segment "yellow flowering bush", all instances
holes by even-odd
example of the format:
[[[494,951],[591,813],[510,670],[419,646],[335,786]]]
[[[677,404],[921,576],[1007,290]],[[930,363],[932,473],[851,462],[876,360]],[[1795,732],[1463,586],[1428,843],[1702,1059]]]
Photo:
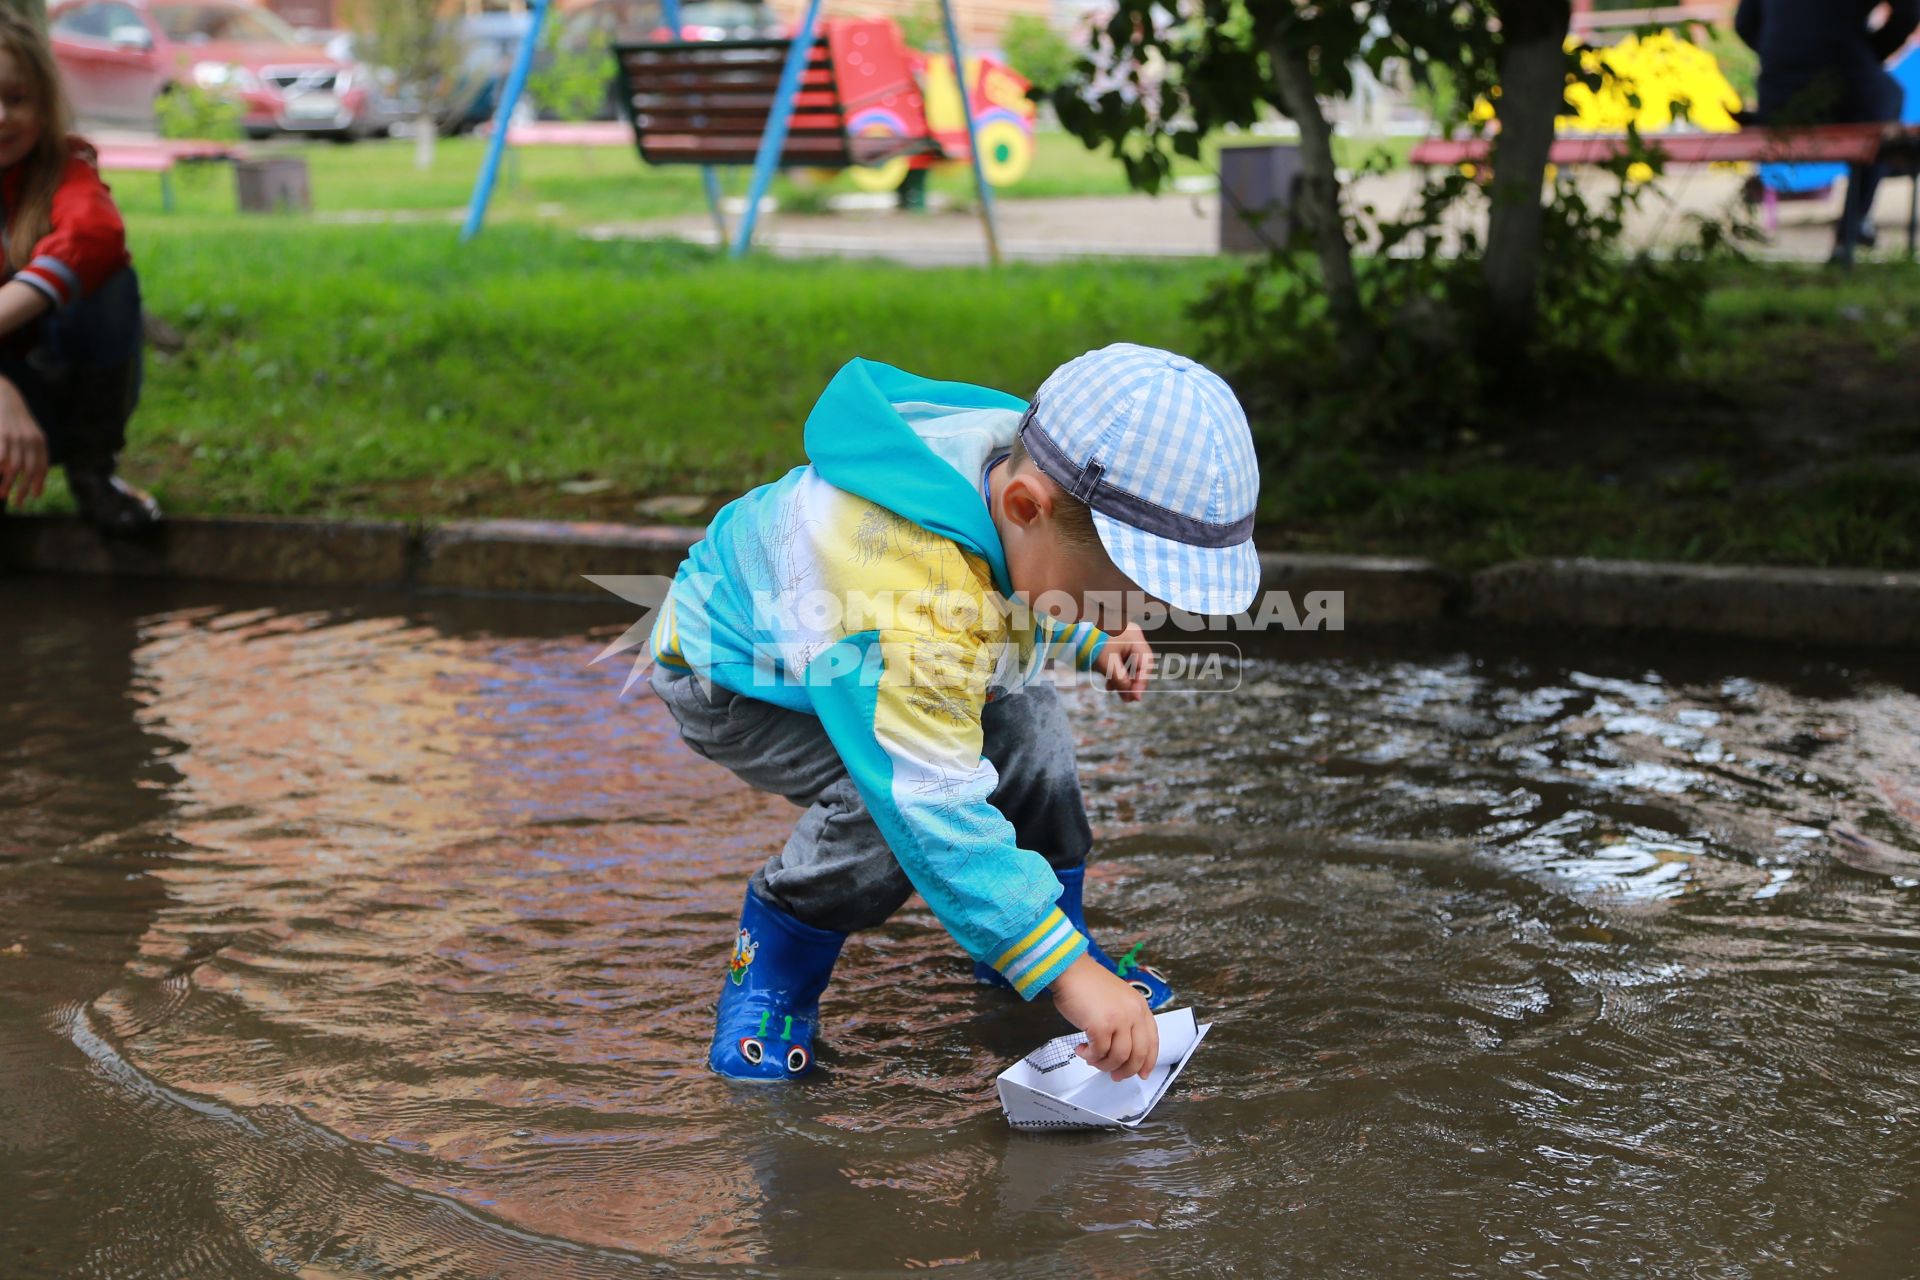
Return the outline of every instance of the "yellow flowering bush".
[[[1629,36],[1613,46],[1583,49],[1579,54],[1583,73],[1598,83],[1598,88],[1573,77],[1566,96],[1573,113],[1558,117],[1557,127],[1564,132],[1621,133],[1631,125],[1646,133],[1664,130],[1683,118],[1693,127],[1708,132],[1731,132],[1739,127],[1732,114],[1741,107],[1741,99],[1708,50],[1664,31],[1643,36]],[[1471,119],[1482,124],[1494,119],[1493,103],[1483,98],[1475,104]],[[1577,48],[1577,42],[1568,40],[1569,52]]]
[[[1681,121],[1704,132],[1733,132],[1740,126],[1733,116],[1742,101],[1710,51],[1663,30],[1643,37],[1630,36],[1609,47],[1580,49],[1579,57],[1584,78],[1571,76],[1566,98],[1573,111],[1557,118],[1556,127],[1562,133],[1619,134],[1631,125],[1643,133],[1659,132]],[[1495,115],[1491,100],[1477,100],[1470,117],[1477,125],[1492,121]],[[1655,175],[1647,165],[1636,163],[1625,174],[1632,183],[1647,183]],[[1571,38],[1566,46],[1570,52],[1579,47]],[[1548,179],[1554,178],[1554,168],[1549,166]]]
[[[1731,132],[1739,127],[1732,114],[1741,107],[1740,99],[1710,51],[1665,31],[1639,37],[1631,36],[1610,47],[1582,51],[1582,70],[1599,78],[1598,90],[1585,83],[1571,84],[1567,96],[1574,113],[1559,118],[1559,128],[1589,132],[1623,132],[1630,124],[1645,133],[1666,129],[1682,118],[1694,128],[1709,132]]]

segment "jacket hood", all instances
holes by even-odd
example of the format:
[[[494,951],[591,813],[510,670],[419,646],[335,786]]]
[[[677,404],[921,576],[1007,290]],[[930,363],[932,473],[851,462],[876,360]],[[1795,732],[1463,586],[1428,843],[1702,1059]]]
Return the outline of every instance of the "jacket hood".
[[[980,476],[988,458],[1010,446],[1028,403],[1007,393],[970,384],[930,380],[880,362],[854,358],[837,372],[806,419],[803,445],[814,470],[833,486],[875,503],[987,560],[999,592],[1012,595],[1002,544],[980,491]]]

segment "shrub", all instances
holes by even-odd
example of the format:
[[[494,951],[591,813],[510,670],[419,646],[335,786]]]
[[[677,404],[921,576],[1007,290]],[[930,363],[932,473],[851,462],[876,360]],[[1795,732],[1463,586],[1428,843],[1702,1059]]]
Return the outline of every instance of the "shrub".
[[[562,120],[591,119],[607,99],[612,72],[611,39],[607,31],[594,29],[577,45],[568,42],[564,23],[550,22],[541,40],[545,46],[543,64],[530,74],[526,90],[535,103],[549,115]]]
[[[1658,376],[1674,369],[1704,332],[1708,265],[1735,254],[1744,229],[1701,219],[1694,246],[1658,257],[1624,251],[1625,218],[1647,188],[1629,175],[1655,158],[1635,152],[1614,163],[1617,184],[1606,198],[1590,199],[1567,174],[1556,179],[1546,211],[1537,329],[1527,365],[1499,365],[1477,358],[1485,301],[1472,231],[1447,241],[1457,206],[1486,198],[1468,177],[1456,173],[1434,180],[1405,221],[1369,221],[1364,212],[1354,217],[1352,235],[1373,251],[1357,262],[1357,284],[1376,339],[1368,364],[1356,371],[1342,361],[1339,339],[1314,256],[1296,250],[1274,253],[1218,278],[1191,307],[1204,354],[1271,423],[1265,443],[1275,460],[1300,457],[1324,446],[1442,450],[1465,428],[1481,429],[1503,409],[1527,400],[1539,381],[1595,380],[1609,375]]]
[[[235,140],[241,137],[244,108],[237,100],[196,85],[182,85],[171,88],[159,97],[155,108],[159,133],[162,137],[224,141]]]
[[[1080,56],[1074,45],[1041,17],[1022,14],[1011,19],[1003,36],[1002,43],[1009,65],[1030,82],[1036,93],[1050,93],[1072,73]]]

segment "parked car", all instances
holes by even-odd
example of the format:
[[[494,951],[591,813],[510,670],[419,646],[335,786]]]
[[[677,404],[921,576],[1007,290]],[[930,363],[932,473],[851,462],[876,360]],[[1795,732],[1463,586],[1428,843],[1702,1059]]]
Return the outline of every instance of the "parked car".
[[[385,135],[397,123],[414,120],[420,113],[417,96],[399,85],[396,73],[360,55],[359,46],[366,37],[350,31],[300,28],[297,32],[304,42],[319,46],[334,60],[353,67],[356,81],[367,91],[360,118],[368,135]]]
[[[256,138],[277,132],[326,134],[350,139],[377,130],[363,73],[319,47],[301,42],[285,22],[263,7],[240,0],[64,0],[49,7],[49,31],[53,52],[78,115],[88,119],[150,126],[159,97],[188,84],[235,99],[244,108],[243,129]]]

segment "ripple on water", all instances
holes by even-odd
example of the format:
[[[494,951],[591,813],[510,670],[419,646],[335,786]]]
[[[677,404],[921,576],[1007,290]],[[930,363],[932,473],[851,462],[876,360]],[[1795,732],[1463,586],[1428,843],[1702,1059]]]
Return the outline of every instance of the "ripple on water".
[[[1524,653],[1337,654],[1254,660],[1241,698],[1168,700],[1135,710],[1078,697],[1086,783],[1102,850],[1089,890],[1095,924],[1116,952],[1138,941],[1218,1027],[1174,1104],[1138,1133],[1052,1140],[1010,1134],[996,1114],[992,1074],[1056,1027],[1048,1010],[982,991],[923,908],[850,942],[826,1006],[825,1078],[796,1090],[740,1090],[701,1069],[710,1010],[745,875],[783,839],[794,812],[689,756],[652,699],[613,701],[622,674],[585,666],[598,642],[505,635],[353,610],[193,609],[145,617],[127,683],[166,807],[143,827],[100,837],[166,848],[151,870],[163,890],[119,979],[61,1016],[120,1124],[222,1213],[208,1253],[335,1274],[599,1276],[798,1265],[822,1276],[954,1263],[976,1274],[1029,1274],[1034,1260],[1097,1273],[1430,1274],[1453,1270],[1753,1273],[1788,1258],[1819,1274],[1913,1185],[1919,950],[1912,889],[1839,856],[1850,831],[1904,859],[1919,851],[1913,687],[1806,666],[1768,674]],[[43,843],[89,750],[81,724],[57,721],[33,742],[46,768],[0,794]]]

